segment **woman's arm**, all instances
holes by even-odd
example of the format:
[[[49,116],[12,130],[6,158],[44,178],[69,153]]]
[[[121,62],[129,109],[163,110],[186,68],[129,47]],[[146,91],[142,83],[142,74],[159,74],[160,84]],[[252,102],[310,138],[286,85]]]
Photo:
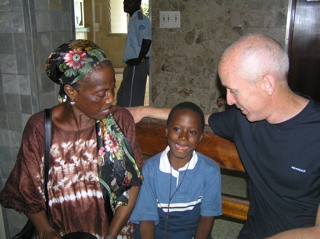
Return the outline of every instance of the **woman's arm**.
[[[266,238],[269,239],[302,239],[300,238],[309,239],[319,239],[320,237],[320,204],[318,208],[317,215],[315,225],[314,227],[302,228],[298,228],[282,232],[275,235],[271,237]]]
[[[211,232],[213,225],[214,221],[214,217],[212,216],[201,216],[201,217],[198,223],[196,230],[195,237],[193,238],[198,239],[207,239],[209,236]]]
[[[117,238],[118,235],[124,226],[128,221],[136,202],[137,197],[140,189],[140,186],[135,186],[130,189],[128,205],[126,206],[121,206],[116,209],[115,215],[114,215],[111,223],[109,226],[108,235],[112,236],[113,238]]]
[[[48,221],[46,213],[43,211],[38,212],[40,213],[30,214],[26,214],[29,219],[30,219],[37,231],[40,239],[61,239],[61,238],[60,234],[53,229],[50,225]]]
[[[141,239],[154,239],[154,235],[155,231],[154,221],[140,221],[140,222],[139,226],[140,230]]]

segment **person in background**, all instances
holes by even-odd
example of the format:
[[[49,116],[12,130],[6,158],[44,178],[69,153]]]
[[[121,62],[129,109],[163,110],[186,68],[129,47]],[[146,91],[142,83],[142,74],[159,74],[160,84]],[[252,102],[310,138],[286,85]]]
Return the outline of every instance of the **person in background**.
[[[203,155],[195,151],[202,138],[204,129],[204,115],[201,109],[193,103],[189,102],[184,102],[175,106],[171,111],[168,118],[165,134],[167,138],[168,146],[164,151],[150,158],[145,162],[143,167],[144,181],[138,197],[136,206],[131,216],[130,221],[139,224],[141,238],[146,239],[161,239],[165,238],[170,239],[182,238],[187,239],[204,239],[211,238],[211,232],[214,220],[214,216],[222,215],[221,188],[221,183],[220,168],[214,161]],[[135,236],[136,239],[140,236]]]
[[[130,15],[130,19],[128,25],[128,33],[124,53],[123,60],[126,64],[123,74],[123,79],[117,94],[117,102],[116,104],[124,107],[143,106],[144,102],[147,77],[149,73],[149,61],[151,42],[151,28],[149,19],[140,11],[141,0],[124,0],[123,3],[124,7],[124,11]]]
[[[222,84],[226,89],[226,99],[228,104],[237,106],[225,111],[205,115],[206,122],[216,134],[235,143],[237,150],[248,175],[248,188],[250,204],[248,218],[239,234],[238,239],[260,239],[272,236],[280,232],[302,227],[311,227],[315,225],[317,209],[320,202],[320,103],[305,95],[292,91],[288,85],[287,75],[289,68],[289,62],[288,55],[274,39],[260,34],[251,34],[243,37],[229,47],[224,53],[219,64],[218,71]],[[165,119],[171,109],[166,108],[144,107],[129,108],[137,123],[143,117]]]
[[[142,155],[137,141],[135,137],[135,126],[132,116],[126,109],[119,106],[113,106],[115,82],[115,73],[111,62],[97,45],[87,40],[76,40],[60,45],[49,57],[46,63],[46,71],[51,80],[60,85],[60,94],[61,103],[51,109],[52,121],[52,135],[50,153],[50,168],[48,176],[48,198],[50,217],[46,216],[46,199],[44,195],[43,175],[44,155],[44,111],[32,115],[25,127],[16,163],[0,195],[0,202],[2,206],[12,208],[27,215],[34,225],[40,239],[59,239],[66,234],[74,232],[87,232],[101,239],[117,238],[124,226],[126,231],[131,232],[130,225],[125,226],[134,207],[141,183],[141,177],[139,169],[142,165]],[[132,238],[130,234],[125,238]]]

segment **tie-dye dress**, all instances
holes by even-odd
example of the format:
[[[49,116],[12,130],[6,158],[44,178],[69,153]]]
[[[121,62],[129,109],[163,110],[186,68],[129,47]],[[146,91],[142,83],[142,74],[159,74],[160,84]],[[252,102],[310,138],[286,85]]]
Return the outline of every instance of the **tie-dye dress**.
[[[94,125],[79,131],[65,131],[59,128],[53,123],[52,128],[51,159],[51,163],[48,180],[48,189],[50,212],[50,224],[63,235],[70,232],[79,231],[83,231],[91,233],[99,238],[104,238],[108,229],[108,221],[104,206],[104,202],[98,176],[97,151],[97,139],[96,130]],[[21,147],[18,154],[16,164],[9,177],[5,187],[0,196],[0,201],[3,206],[13,208],[18,211],[26,213],[36,213],[45,209],[45,200],[43,184],[44,120],[44,114],[41,112],[32,116],[29,120],[25,128],[23,135]],[[130,142],[138,167],[141,168],[142,164],[142,155],[137,141],[135,137],[135,125],[131,114],[125,109],[121,107],[113,106],[111,112],[114,118]],[[131,229],[130,226],[124,228],[122,234],[130,234]],[[125,238],[131,238],[130,235]]]

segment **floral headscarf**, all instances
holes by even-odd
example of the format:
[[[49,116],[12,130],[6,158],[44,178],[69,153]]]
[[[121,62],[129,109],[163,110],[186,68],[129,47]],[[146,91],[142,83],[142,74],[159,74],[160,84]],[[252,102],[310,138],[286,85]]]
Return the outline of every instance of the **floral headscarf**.
[[[66,84],[72,85],[78,81],[86,74],[95,66],[101,62],[105,61],[109,61],[103,51],[96,44],[91,41],[87,40],[75,40],[63,44],[54,51],[49,57],[46,62],[46,72],[50,79],[56,83],[61,85],[62,87]],[[64,97],[62,88],[60,90],[60,96]]]

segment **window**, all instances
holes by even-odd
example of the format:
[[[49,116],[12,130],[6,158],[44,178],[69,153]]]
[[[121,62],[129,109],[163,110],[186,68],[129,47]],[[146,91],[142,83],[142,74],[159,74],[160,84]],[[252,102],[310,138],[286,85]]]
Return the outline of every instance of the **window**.
[[[83,0],[74,0],[74,9],[75,25],[77,27],[84,27],[84,23],[83,8]]]
[[[123,1],[117,0],[110,0],[110,14],[111,26],[110,33],[122,33],[126,34],[127,32],[127,15],[123,10]]]

